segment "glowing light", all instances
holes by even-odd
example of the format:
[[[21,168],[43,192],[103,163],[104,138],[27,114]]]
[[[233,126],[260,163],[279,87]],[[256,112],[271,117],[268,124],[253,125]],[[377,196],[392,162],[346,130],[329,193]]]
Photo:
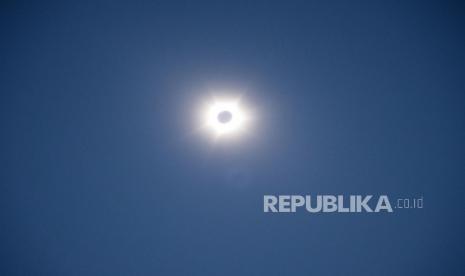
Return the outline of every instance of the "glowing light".
[[[239,100],[234,100],[232,101],[215,101],[208,107],[208,111],[206,113],[206,125],[216,133],[216,135],[221,136],[227,134],[238,133],[244,129],[245,123],[247,120],[246,112],[241,108]]]

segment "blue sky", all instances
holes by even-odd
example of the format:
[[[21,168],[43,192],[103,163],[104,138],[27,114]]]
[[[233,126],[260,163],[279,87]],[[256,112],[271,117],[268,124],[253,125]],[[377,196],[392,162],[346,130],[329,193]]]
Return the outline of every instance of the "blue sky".
[[[465,61],[464,6],[457,2],[317,1],[231,1],[223,2],[183,1],[40,3],[7,2],[0,4],[1,111],[0,274],[5,275],[463,275],[465,254],[463,193],[465,180]],[[424,197],[425,208],[385,214],[263,214],[264,194],[387,194],[393,197]],[[238,91],[257,116],[250,133],[234,141],[214,143],[196,131],[200,127],[194,117],[200,103],[222,88]]]

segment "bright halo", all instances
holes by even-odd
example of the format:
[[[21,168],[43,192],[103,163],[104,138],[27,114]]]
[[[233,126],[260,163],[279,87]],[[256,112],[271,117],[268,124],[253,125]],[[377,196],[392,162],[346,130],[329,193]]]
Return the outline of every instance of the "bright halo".
[[[206,114],[206,125],[211,129],[218,135],[222,135],[236,133],[242,130],[246,121],[247,117],[245,113],[241,108],[240,104],[238,100],[234,101],[215,101],[210,105]]]

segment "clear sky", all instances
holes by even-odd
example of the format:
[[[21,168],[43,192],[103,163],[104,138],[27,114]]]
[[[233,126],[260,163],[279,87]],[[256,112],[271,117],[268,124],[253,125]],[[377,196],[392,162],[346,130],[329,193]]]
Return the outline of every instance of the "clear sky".
[[[465,275],[465,245],[464,189],[465,177],[465,7],[457,1],[225,1],[158,1],[22,2],[10,0],[0,3],[0,102],[1,124],[0,163],[0,275],[328,275]],[[424,208],[386,214],[263,214],[264,194],[387,194],[393,197],[424,197]],[[213,142],[197,130],[201,126],[195,117],[202,102],[221,89],[230,89],[240,94],[255,114],[254,127],[239,139]]]

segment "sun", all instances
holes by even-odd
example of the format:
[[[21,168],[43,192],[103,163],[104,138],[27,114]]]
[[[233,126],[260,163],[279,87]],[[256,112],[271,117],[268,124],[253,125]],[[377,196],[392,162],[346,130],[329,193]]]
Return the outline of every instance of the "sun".
[[[210,104],[207,110],[206,115],[206,126],[214,132],[218,136],[237,134],[243,130],[248,119],[246,113],[243,109],[241,105],[239,100],[219,101],[217,100]]]

